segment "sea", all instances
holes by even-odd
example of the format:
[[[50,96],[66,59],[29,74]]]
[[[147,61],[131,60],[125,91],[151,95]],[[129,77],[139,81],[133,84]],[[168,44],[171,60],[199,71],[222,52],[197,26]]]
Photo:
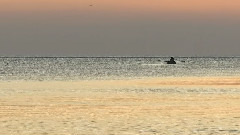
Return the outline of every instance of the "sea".
[[[240,57],[174,57],[177,64],[166,64],[170,57],[0,57],[0,135],[240,135]]]
[[[10,57],[0,57],[0,80],[68,80],[109,79],[129,79],[147,77],[190,77],[197,76],[195,77],[208,76],[240,76],[240,57],[175,57],[176,64],[171,65],[166,63],[165,61],[169,60],[169,57]]]

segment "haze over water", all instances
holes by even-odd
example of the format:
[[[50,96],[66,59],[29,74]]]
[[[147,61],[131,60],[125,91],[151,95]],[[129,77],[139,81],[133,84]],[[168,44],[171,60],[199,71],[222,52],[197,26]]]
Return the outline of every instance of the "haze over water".
[[[150,135],[154,134],[159,135],[197,134],[206,135],[210,134],[223,135],[229,134],[234,135],[240,134],[240,57],[175,57],[177,65],[169,65],[164,62],[170,58],[166,57],[139,57],[77,58],[68,57],[36,58],[13,58],[1,57],[0,63],[0,134],[27,135],[58,134],[83,135],[93,134],[124,135],[136,134],[145,135]]]

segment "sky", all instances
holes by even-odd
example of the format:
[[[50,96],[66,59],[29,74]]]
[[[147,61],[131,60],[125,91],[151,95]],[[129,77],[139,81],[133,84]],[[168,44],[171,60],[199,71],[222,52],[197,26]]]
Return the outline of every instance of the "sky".
[[[240,0],[0,0],[0,56],[240,56]]]

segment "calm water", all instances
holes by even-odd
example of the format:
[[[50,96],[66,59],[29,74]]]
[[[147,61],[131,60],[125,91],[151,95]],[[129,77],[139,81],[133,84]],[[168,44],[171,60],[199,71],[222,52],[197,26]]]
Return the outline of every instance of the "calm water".
[[[146,77],[166,77],[170,76],[174,77],[191,76],[240,76],[240,57],[218,58],[217,57],[209,58],[176,57],[175,59],[177,63],[176,65],[167,65],[164,61],[170,59],[166,57],[150,58],[125,58],[120,58],[0,58],[0,79],[3,80],[62,80],[97,79],[128,79]]]
[[[75,135],[211,135],[240,135],[240,88],[238,76],[240,76],[240,57],[224,58],[200,58],[176,57],[177,65],[168,65],[164,62],[170,58],[162,57],[156,58],[0,58],[0,135]],[[228,83],[234,82],[233,85],[203,85],[205,86],[196,85],[192,86],[188,85],[177,86],[173,85],[167,87],[159,85],[154,85],[148,77],[159,77],[158,83],[165,77],[176,77],[178,81],[182,81],[182,77],[203,77],[208,78],[211,82],[228,81]],[[209,79],[212,76],[219,78],[214,80]],[[144,85],[147,81],[149,85]],[[190,79],[186,81],[195,81]]]

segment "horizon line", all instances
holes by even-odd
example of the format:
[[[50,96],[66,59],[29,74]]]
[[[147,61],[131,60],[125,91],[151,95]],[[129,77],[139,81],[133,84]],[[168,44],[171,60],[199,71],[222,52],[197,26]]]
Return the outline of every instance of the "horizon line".
[[[240,56],[0,56],[0,58],[166,58],[170,57],[183,58],[236,58],[240,57]]]

